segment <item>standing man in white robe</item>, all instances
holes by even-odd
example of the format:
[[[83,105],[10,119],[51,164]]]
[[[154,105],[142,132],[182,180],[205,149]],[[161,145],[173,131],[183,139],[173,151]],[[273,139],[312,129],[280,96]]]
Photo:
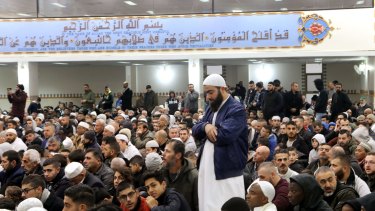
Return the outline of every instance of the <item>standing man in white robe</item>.
[[[198,185],[199,211],[208,211],[221,210],[222,205],[228,200],[234,197],[238,197],[245,198],[245,194],[243,174],[243,170],[246,164],[248,148],[247,135],[246,113],[244,106],[234,99],[227,93],[225,80],[219,74],[212,74],[203,81],[204,91],[209,104],[202,120],[193,127],[193,135],[196,139],[204,141],[199,154],[197,165],[199,170]]]

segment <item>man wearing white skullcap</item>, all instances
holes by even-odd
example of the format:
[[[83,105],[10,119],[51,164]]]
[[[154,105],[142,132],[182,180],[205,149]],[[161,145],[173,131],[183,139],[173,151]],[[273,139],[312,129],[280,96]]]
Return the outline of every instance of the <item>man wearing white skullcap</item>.
[[[104,185],[102,181],[91,173],[87,171],[81,163],[75,162],[71,162],[66,166],[64,170],[65,172],[65,176],[69,181],[75,185],[80,184],[85,184],[91,187],[104,187]]]
[[[202,120],[193,127],[193,136],[203,141],[197,164],[199,171],[198,187],[199,207],[200,211],[220,210],[223,204],[230,199],[234,197],[239,197],[244,198],[245,194],[244,186],[243,173],[247,160],[248,145],[247,138],[247,131],[246,114],[244,106],[230,96],[226,90],[226,83],[223,77],[217,74],[211,74],[203,81],[204,90],[209,105]]]
[[[115,128],[111,125],[107,125],[104,127],[103,134],[103,138],[106,137],[110,136],[114,136],[115,132]]]
[[[128,160],[129,160],[135,156],[136,155],[142,156],[141,155],[138,149],[133,145],[132,144],[129,140],[127,136],[123,134],[119,134],[115,136],[115,137],[120,146],[120,150],[123,156]]]
[[[17,137],[17,133],[15,129],[7,129],[6,132],[6,141],[11,144],[14,150],[18,152],[22,150],[25,151],[27,150],[27,146],[26,145],[21,139]]]
[[[254,183],[250,185],[246,199],[250,208],[250,210],[255,211],[277,211],[277,210],[276,206],[272,203],[272,201],[275,196],[275,190],[272,184],[266,181],[255,181]]]

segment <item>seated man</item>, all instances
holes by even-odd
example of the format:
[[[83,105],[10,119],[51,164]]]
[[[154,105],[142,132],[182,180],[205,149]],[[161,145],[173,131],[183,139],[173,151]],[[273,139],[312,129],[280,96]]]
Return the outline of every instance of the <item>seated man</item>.
[[[369,152],[365,158],[365,162],[364,166],[366,175],[366,180],[367,184],[369,187],[371,192],[374,192],[375,190],[375,152]]]
[[[316,171],[315,178],[318,183],[323,191],[324,191],[324,195],[323,198],[330,206],[333,210],[336,210],[341,211],[343,202],[349,200],[354,199],[358,197],[358,194],[353,188],[341,183],[337,181],[334,171],[332,170],[327,166],[322,166]]]
[[[272,184],[266,181],[255,181],[254,183],[250,185],[246,199],[251,210],[259,209],[262,210],[273,211],[277,211],[276,205],[272,203],[272,201],[275,196],[275,190]]]
[[[299,174],[289,168],[289,154],[287,149],[278,149],[280,150],[276,150],[274,157],[274,163],[275,163],[277,167],[278,173],[280,176],[282,178],[290,182],[290,177],[297,175]]]
[[[65,169],[61,168],[61,163],[55,158],[49,158],[43,162],[43,168],[44,176],[46,183],[46,188],[50,191],[55,193],[57,197],[61,198],[62,200],[64,197],[64,191],[69,187],[72,185],[69,181],[65,176],[64,170]]]
[[[27,176],[23,179],[22,184],[22,189],[23,195],[26,199],[29,198],[33,197],[38,199],[42,201],[43,205],[43,207],[47,210],[60,211],[62,210],[64,206],[63,201],[62,199],[57,197],[53,192],[50,192],[47,188],[46,190],[46,185],[43,177],[39,175],[33,174],[28,176]]]
[[[160,171],[156,171],[154,172],[150,172],[144,176],[144,180],[147,191],[149,195],[146,199],[146,201],[150,209],[155,210],[163,210],[184,211],[190,211],[191,209],[189,205],[185,199],[181,194],[177,192],[172,189],[167,189],[167,185],[164,177]]]
[[[75,185],[82,183],[91,187],[100,187],[98,188],[104,187],[104,185],[102,181],[91,173],[86,170],[81,163],[75,162],[70,162],[65,168],[65,175],[67,179]]]
[[[24,170],[26,175],[35,174],[42,175],[43,173],[43,169],[40,164],[41,160],[39,152],[34,149],[30,149],[26,151],[25,151],[22,159],[22,163],[21,166],[22,166]]]
[[[150,211],[150,209],[147,203],[145,198],[141,197],[139,191],[135,189],[134,185],[123,181],[118,185],[117,190],[117,196],[118,200],[121,204],[120,206],[123,211]]]
[[[288,197],[291,204],[294,206],[295,210],[312,210],[327,211],[331,211],[332,209],[323,199],[323,190],[321,189],[313,176],[306,174],[300,174],[290,178],[290,181]]]
[[[74,185],[67,189],[66,190],[64,194],[64,210],[72,210],[87,211],[94,207],[95,205],[95,196],[94,192],[91,187],[81,184],[77,184],[79,185]]]
[[[1,186],[0,193],[4,195],[5,191],[8,186],[20,186],[23,178],[24,176],[24,171],[22,167],[21,166],[21,161],[18,152],[17,152],[13,150],[9,150],[9,151],[4,152],[1,157],[1,166],[4,170],[0,172],[0,182]]]

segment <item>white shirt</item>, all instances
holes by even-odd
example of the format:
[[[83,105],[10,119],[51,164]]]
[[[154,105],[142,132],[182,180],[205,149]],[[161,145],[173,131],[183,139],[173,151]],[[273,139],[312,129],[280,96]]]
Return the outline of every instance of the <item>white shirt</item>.
[[[289,184],[290,182],[290,178],[293,176],[298,175],[298,173],[289,168],[288,169],[288,170],[284,175],[279,173],[279,176],[284,179],[288,181]]]
[[[256,207],[255,206],[254,211],[277,211],[277,207],[271,202],[268,203],[260,207]]]
[[[197,148],[195,142],[194,138],[191,136],[190,136],[188,140],[184,143],[185,145],[185,152],[186,152],[190,151],[195,152]]]
[[[141,157],[141,155],[138,149],[133,145],[129,142],[128,145],[127,149],[123,152],[122,153],[125,158],[129,160],[135,156],[136,155],[140,155]]]
[[[11,144],[14,149],[14,150],[18,152],[22,150],[26,151],[27,150],[27,146],[26,145],[21,139],[17,137],[13,143],[11,143]]]

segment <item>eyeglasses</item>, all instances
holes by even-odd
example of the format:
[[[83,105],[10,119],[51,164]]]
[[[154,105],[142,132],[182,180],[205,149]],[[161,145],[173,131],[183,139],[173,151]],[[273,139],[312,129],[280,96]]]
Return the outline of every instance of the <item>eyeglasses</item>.
[[[127,194],[121,195],[117,198],[122,201],[127,201],[125,200],[130,199],[134,197],[136,193],[137,192],[133,191],[131,192],[126,195]]]
[[[27,189],[28,188],[22,189],[22,191],[23,193],[28,194],[28,192],[37,188],[38,187],[33,187],[35,188],[31,188]]]

